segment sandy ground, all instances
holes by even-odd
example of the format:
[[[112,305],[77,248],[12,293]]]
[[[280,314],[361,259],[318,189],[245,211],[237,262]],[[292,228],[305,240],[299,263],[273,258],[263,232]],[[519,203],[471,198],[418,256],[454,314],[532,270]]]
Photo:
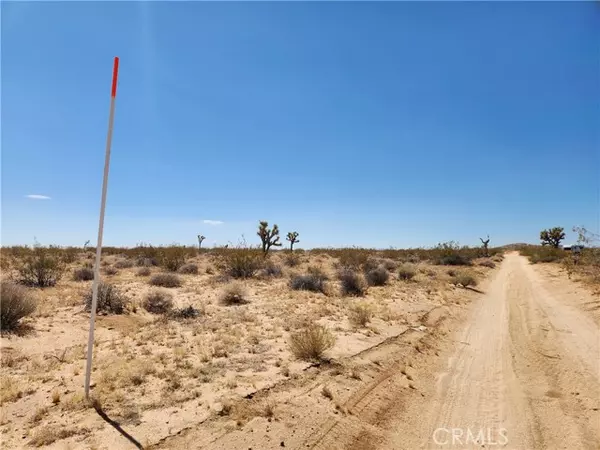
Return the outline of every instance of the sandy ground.
[[[244,433],[251,433],[257,440],[254,448],[268,448],[271,442],[271,429],[277,429],[284,436],[304,418],[303,396],[308,392],[309,402],[317,410],[315,431],[324,417],[343,413],[335,409],[345,397],[381,374],[395,360],[390,354],[403,339],[422,337],[425,327],[452,310],[460,309],[478,293],[449,284],[448,267],[419,264],[413,281],[399,280],[393,272],[387,286],[370,287],[365,298],[341,297],[336,280],[330,281],[330,294],[289,290],[289,277],[317,264],[335,279],[335,260],[326,255],[306,256],[299,267],[284,267],[283,277],[245,280],[247,304],[225,307],[217,301],[224,286],[208,259],[198,258],[199,274],[181,275],[182,287],[170,289],[177,307],[195,306],[201,313],[197,319],[177,321],[150,314],[142,308],[142,299],[151,289],[147,277],[136,276],[137,268],[124,268],[104,279],[114,284],[132,303],[128,314],[97,317],[92,394],[101,407],[101,415],[85,404],[82,393],[89,315],[82,307],[83,296],[90,288],[91,282],[76,282],[66,276],[56,287],[35,291],[39,298],[38,312],[27,321],[24,334],[2,336],[1,399],[0,436],[2,448],[31,448],[34,442],[53,449],[183,448],[215,445],[229,448],[228,439],[240,434],[240,448],[247,448]],[[288,343],[290,333],[308,323],[320,323],[336,336],[336,344],[328,353],[331,363],[318,366],[293,358]],[[374,316],[365,327],[358,327],[349,320],[354,305],[369,305]],[[477,266],[468,269],[481,280],[496,269]],[[331,380],[331,397],[324,396],[321,380]],[[120,258],[106,257],[106,264],[115,264]],[[300,400],[300,412],[292,405]]]
[[[34,320],[32,336],[3,338],[3,373],[24,390],[18,400],[3,404],[2,448],[28,448],[29,439],[44,430],[78,428],[69,436],[61,436],[47,448],[273,449],[278,448],[369,449],[505,448],[510,449],[600,449],[600,300],[553,265],[530,265],[525,258],[511,253],[497,269],[475,268],[485,280],[476,290],[449,286],[445,267],[421,266],[416,282],[391,281],[388,286],[370,289],[365,301],[375,307],[374,321],[362,330],[348,324],[348,310],[356,300],[333,295],[288,291],[285,279],[249,281],[249,304],[233,308],[221,306],[215,301],[220,289],[208,275],[186,275],[184,286],[175,290],[178,305],[193,304],[203,309],[202,319],[191,322],[165,324],[144,312],[99,318],[95,394],[101,398],[106,417],[80,405],[84,349],[75,343],[85,341],[87,327],[80,306],[63,306],[80,300],[81,288],[70,282],[45,295],[61,297],[53,314],[44,311]],[[316,320],[333,330],[337,338],[329,363],[316,365],[293,360],[286,345],[288,331],[305,320]],[[126,270],[117,276],[118,285],[138,299],[148,286]],[[53,405],[51,395],[58,390],[62,400]],[[141,380],[132,378],[133,373],[145,374]],[[327,257],[320,262],[330,268]]]
[[[483,293],[462,316],[463,325],[454,333],[439,324],[425,336],[406,337],[400,346],[389,348],[389,358],[398,360],[340,405],[341,413],[293,444],[292,448],[344,449],[487,448],[530,449],[598,449],[600,445],[600,355],[598,321],[598,300],[578,285],[570,282],[552,266],[532,266],[521,256],[510,254],[499,270],[482,288]],[[223,441],[219,448],[243,448],[243,440],[229,440],[229,445]],[[309,419],[306,424],[295,424],[295,435],[311,423]],[[421,346],[421,351],[413,352],[415,341]],[[458,317],[446,324],[461,321]]]

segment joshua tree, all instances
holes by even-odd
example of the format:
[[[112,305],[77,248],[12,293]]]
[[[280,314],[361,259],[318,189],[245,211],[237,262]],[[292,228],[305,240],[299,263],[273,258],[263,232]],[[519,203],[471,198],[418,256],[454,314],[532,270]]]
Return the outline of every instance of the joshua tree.
[[[84,243],[83,250],[85,251],[90,242],[90,240],[88,240]]]
[[[278,225],[274,224],[272,229],[268,228],[268,221],[260,221],[258,230],[257,234],[260,238],[262,243],[262,250],[265,256],[266,256],[269,250],[273,246],[281,246],[282,244],[278,242],[280,241]]]
[[[565,237],[564,228],[560,227],[555,227],[551,229],[540,231],[540,238],[542,246],[549,245],[555,248],[559,247],[560,243]]]
[[[295,231],[293,232],[289,232],[287,233],[286,240],[290,242],[290,251],[293,251],[293,247],[295,243],[299,243],[300,242],[298,239],[299,233]]]
[[[484,241],[481,237],[480,239],[483,245],[484,253],[485,257],[488,257],[489,255],[488,249],[488,245],[490,241],[489,235],[487,235],[487,239],[485,240]]]
[[[199,249],[200,252],[201,250],[201,246],[203,241],[206,239],[205,236],[201,235],[198,235]]]

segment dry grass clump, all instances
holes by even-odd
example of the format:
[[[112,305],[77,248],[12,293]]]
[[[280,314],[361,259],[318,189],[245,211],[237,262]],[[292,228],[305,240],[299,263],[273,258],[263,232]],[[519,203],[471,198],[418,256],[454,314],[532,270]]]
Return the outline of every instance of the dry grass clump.
[[[396,261],[393,260],[388,258],[385,258],[381,260],[381,265],[387,270],[391,272],[395,271],[396,270],[398,265]]]
[[[382,286],[386,285],[389,279],[389,273],[383,265],[379,266],[366,272],[365,276],[369,286]]]
[[[179,273],[184,274],[192,274],[190,275],[198,274],[198,268],[197,264],[192,263],[188,263],[181,266],[178,270]]]
[[[74,270],[73,275],[73,280],[76,281],[89,281],[94,279],[94,272],[92,268],[84,267],[80,268],[78,268]]]
[[[460,285],[466,288],[470,286],[475,286],[477,285],[477,281],[474,276],[468,273],[459,273],[457,274],[451,278],[451,283],[455,285],[455,286]]]
[[[151,270],[149,267],[145,266],[139,268],[138,269],[136,273],[137,276],[150,276],[151,274]]]
[[[340,268],[347,268],[352,269],[359,270],[367,265],[370,258],[370,252],[364,249],[354,248],[344,248],[336,251],[339,264]]]
[[[263,275],[267,277],[278,278],[282,277],[283,275],[283,270],[281,266],[277,264],[270,261],[269,260],[264,266],[262,270]]]
[[[173,297],[171,293],[161,289],[154,289],[147,293],[143,301],[143,307],[149,312],[155,314],[165,314],[170,312],[173,308]]]
[[[328,329],[318,324],[314,323],[302,330],[291,334],[289,345],[290,345],[290,350],[295,357],[307,361],[322,361],[324,357],[325,352],[333,347],[335,343],[335,338]]]
[[[290,267],[294,267],[298,266],[301,262],[301,260],[300,256],[294,253],[289,253],[286,257],[284,261],[287,266]]]
[[[23,396],[23,392],[21,391],[20,386],[13,378],[7,375],[0,375],[0,406],[6,403],[13,402],[19,399]]]
[[[224,287],[219,297],[219,303],[227,306],[238,305],[248,303],[247,296],[247,292],[245,288],[241,283],[237,282],[232,282]]]
[[[154,286],[158,286],[168,288],[173,288],[180,287],[182,284],[181,279],[177,275],[170,273],[159,273],[154,275],[150,278],[149,283]]]
[[[350,269],[346,268],[339,271],[338,277],[341,283],[341,291],[342,295],[349,296],[365,296],[367,289],[367,283],[362,275]]]
[[[104,282],[100,282],[98,286],[97,312],[102,312],[108,314],[120,314],[124,313],[129,301],[114,285]],[[91,309],[93,293],[93,289],[91,287],[84,299],[86,310],[90,311]]]
[[[20,320],[32,314],[36,308],[36,301],[33,295],[24,287],[20,286],[8,281],[2,281],[0,284],[0,329],[3,331],[11,331],[17,328]]]
[[[354,305],[350,308],[349,317],[350,323],[356,327],[365,327],[371,320],[373,316],[373,312],[371,306],[362,303]]]
[[[402,280],[407,281],[412,279],[416,276],[417,272],[416,267],[413,265],[408,263],[404,263],[398,270],[398,276],[400,280]]]
[[[293,275],[290,281],[290,288],[294,290],[302,290],[325,293],[326,291],[326,284],[328,280],[327,275],[320,269],[316,267],[310,267],[307,274],[303,275]]]
[[[68,428],[56,424],[54,425],[47,425],[36,431],[29,444],[35,447],[40,447],[49,445],[59,440],[65,439],[72,436],[89,432],[89,430],[85,429]]]

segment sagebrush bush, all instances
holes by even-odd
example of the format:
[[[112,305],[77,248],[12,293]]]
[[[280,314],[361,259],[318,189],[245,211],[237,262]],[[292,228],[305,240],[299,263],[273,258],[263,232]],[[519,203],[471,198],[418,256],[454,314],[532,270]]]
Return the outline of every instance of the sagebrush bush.
[[[121,259],[116,261],[112,266],[118,269],[123,269],[130,268],[134,266],[134,262],[128,259]]]
[[[259,269],[263,266],[264,258],[260,250],[251,248],[235,248],[222,251],[219,255],[218,267],[225,274],[233,278],[242,279],[253,277]]]
[[[200,311],[192,306],[190,305],[183,308],[176,308],[172,310],[169,314],[170,317],[174,319],[192,319],[197,317],[200,315]]]
[[[248,302],[247,297],[247,292],[244,286],[240,283],[234,281],[225,286],[222,290],[219,296],[219,303],[227,306],[238,305],[243,304]]]
[[[371,320],[373,316],[373,312],[371,307],[367,304],[359,303],[361,304],[356,304],[351,307],[349,313],[349,320],[351,324],[357,327],[365,327]]]
[[[31,286],[43,288],[54,286],[62,277],[66,268],[64,261],[54,252],[50,249],[39,246],[35,246],[32,251],[24,256],[17,268],[18,275],[18,282],[27,286]]]
[[[285,261],[284,259],[285,263],[288,267],[294,267],[298,266],[301,262],[301,260],[300,256],[295,253],[291,253],[286,256]]]
[[[361,274],[354,271],[350,269],[346,268],[341,270],[338,275],[338,279],[340,280],[341,284],[341,291],[342,295],[349,296],[365,296],[367,289],[367,284],[364,278]]]
[[[198,274],[198,268],[197,264],[192,263],[189,263],[182,265],[178,270],[179,273],[184,274]]]
[[[441,257],[438,261],[438,264],[443,265],[460,265],[467,266],[471,265],[471,260],[469,257],[456,253],[458,254],[453,254]]]
[[[172,272],[176,272],[179,268],[185,264],[186,251],[183,247],[175,246],[167,247],[161,248],[158,254],[159,265],[163,267],[167,270]]]
[[[154,257],[150,258],[150,257],[139,256],[136,260],[136,265],[140,267],[143,267],[158,266],[158,261],[156,257]]]
[[[143,302],[143,307],[149,312],[155,314],[165,314],[170,312],[173,308],[173,297],[171,293],[160,289],[154,289],[149,292],[145,295]]]
[[[308,361],[314,361],[318,362],[323,360],[325,352],[330,349],[335,345],[335,338],[328,329],[318,324],[313,324],[302,330],[291,334],[290,339],[290,351],[296,358]]]
[[[358,270],[364,267],[370,259],[370,252],[364,249],[354,248],[347,248],[338,250],[337,255],[340,267],[345,268]]]
[[[94,279],[94,270],[91,268],[85,267],[81,267],[83,268],[78,268],[74,270],[73,275],[73,280],[76,281],[89,281]]]
[[[150,278],[149,283],[154,286],[157,286],[169,288],[173,288],[180,287],[182,284],[181,279],[177,275],[170,273],[159,273],[154,275]]]
[[[389,278],[389,274],[387,270],[382,266],[369,270],[365,275],[367,282],[370,286],[383,286],[388,283]]]
[[[24,287],[8,281],[0,281],[0,329],[3,331],[11,331],[17,328],[20,320],[32,314],[36,308],[36,301],[33,295]]]
[[[283,270],[281,266],[277,264],[270,261],[264,265],[264,266],[262,270],[264,275],[268,277],[271,277],[278,278],[283,276]]]
[[[113,276],[118,274],[119,272],[119,271],[116,267],[112,266],[108,266],[103,269],[103,270],[106,275]]]
[[[151,275],[151,271],[152,272],[150,268],[146,266],[142,266],[144,267],[139,267],[136,273],[137,276],[147,276]]]
[[[397,269],[398,265],[394,260],[387,258],[385,258],[381,261],[381,265],[387,270],[391,272],[395,271]]]
[[[302,290],[325,293],[326,291],[326,284],[328,280],[327,276],[320,268],[314,267],[308,267],[308,273],[304,275],[294,275],[290,280],[290,288],[294,290]]]
[[[451,280],[452,284],[456,285],[460,285],[464,287],[475,286],[477,285],[477,281],[474,276],[468,273],[459,273],[452,277]]]
[[[398,270],[398,279],[406,281],[411,280],[416,276],[417,272],[416,267],[413,265],[409,263],[404,263],[406,264],[401,265],[399,269]]]
[[[114,285],[103,282],[98,283],[97,312],[101,312],[109,314],[120,314],[124,313],[129,301]],[[93,297],[93,290],[91,287],[84,299],[86,310],[90,311]]]
[[[485,260],[478,263],[480,264],[478,265],[490,268],[495,268],[495,264],[493,261],[489,260]]]

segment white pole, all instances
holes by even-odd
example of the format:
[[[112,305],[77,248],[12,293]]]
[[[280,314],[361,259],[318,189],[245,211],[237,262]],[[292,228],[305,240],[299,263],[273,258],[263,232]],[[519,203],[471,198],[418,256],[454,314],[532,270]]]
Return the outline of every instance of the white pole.
[[[92,288],[92,298],[90,322],[87,355],[85,381],[85,393],[86,399],[89,399],[90,380],[91,376],[95,321],[96,315],[98,291],[98,287],[100,276],[99,272],[101,256],[105,209],[109,168],[115,106],[119,58],[115,56],[114,60],[112,84],[109,120],[106,146],[104,170],[99,222],[97,245],[95,261],[94,278]]]

